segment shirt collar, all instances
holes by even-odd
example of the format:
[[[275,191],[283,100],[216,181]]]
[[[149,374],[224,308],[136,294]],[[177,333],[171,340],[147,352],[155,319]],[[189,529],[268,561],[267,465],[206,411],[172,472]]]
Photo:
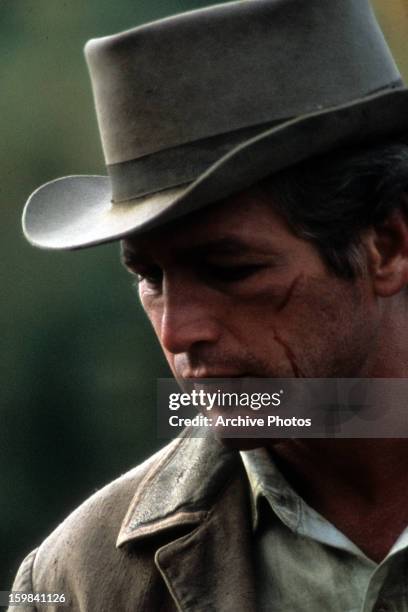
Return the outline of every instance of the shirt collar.
[[[276,466],[270,454],[266,448],[258,448],[253,450],[240,452],[241,456],[249,481],[252,512],[252,522],[254,531],[258,528],[260,515],[260,503],[262,498],[266,498],[271,508],[278,518],[292,530],[296,531],[300,518],[300,498],[286,480]]]
[[[355,554],[367,558],[357,546],[331,523],[306,503],[295,491],[287,481],[277,467],[270,452],[265,448],[259,448],[249,451],[241,451],[241,457],[249,480],[252,512],[252,524],[254,531],[258,528],[262,514],[261,509],[262,499],[266,499],[275,516],[283,522],[292,532]]]

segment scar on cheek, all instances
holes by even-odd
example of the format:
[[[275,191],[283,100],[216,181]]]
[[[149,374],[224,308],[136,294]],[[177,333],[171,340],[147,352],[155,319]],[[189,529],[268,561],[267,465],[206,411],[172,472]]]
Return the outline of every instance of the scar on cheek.
[[[299,284],[303,278],[304,274],[300,273],[292,282],[283,298],[281,303],[278,306],[277,311],[280,312],[287,306],[291,299],[293,295],[294,291]]]
[[[290,363],[295,377],[298,378],[305,378],[305,375],[300,368],[297,363],[296,356],[290,346],[281,338],[276,330],[273,329],[274,339],[283,349],[287,358]]]

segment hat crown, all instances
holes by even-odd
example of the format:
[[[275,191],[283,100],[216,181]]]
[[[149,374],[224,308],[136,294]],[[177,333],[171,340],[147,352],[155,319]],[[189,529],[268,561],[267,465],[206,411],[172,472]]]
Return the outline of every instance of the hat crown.
[[[400,75],[367,0],[240,0],[168,18],[115,35],[89,41],[86,47],[86,55],[90,71],[105,158],[108,165],[136,159],[184,144],[273,121],[280,121],[345,103],[394,85]]]
[[[144,232],[224,199],[277,172],[315,156],[325,155],[344,147],[365,146],[384,138],[399,137],[408,130],[408,94],[367,0],[241,0],[172,17],[108,37],[90,41],[86,50],[109,177],[70,176],[40,186],[28,199],[23,216],[23,228],[28,240],[39,247],[60,249],[81,248]]]

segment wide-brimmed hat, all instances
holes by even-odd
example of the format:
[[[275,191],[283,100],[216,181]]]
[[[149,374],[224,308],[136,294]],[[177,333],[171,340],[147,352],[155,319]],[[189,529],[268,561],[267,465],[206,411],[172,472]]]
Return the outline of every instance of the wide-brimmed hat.
[[[270,174],[311,157],[340,147],[363,143],[408,130],[408,94],[367,0],[240,0],[171,17],[111,36],[92,40],[85,46],[108,176],[68,176],[43,185],[28,199],[23,217],[23,229],[30,243],[44,248],[73,249],[115,240],[134,232],[142,232],[236,193]]]

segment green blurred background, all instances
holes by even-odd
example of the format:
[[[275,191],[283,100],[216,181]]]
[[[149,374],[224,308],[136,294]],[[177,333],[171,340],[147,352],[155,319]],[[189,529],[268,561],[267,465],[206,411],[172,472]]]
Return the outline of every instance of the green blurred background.
[[[136,464],[162,444],[155,432],[155,378],[169,374],[151,332],[142,315],[134,289],[118,260],[118,244],[72,253],[51,253],[32,249],[21,236],[20,215],[25,199],[38,185],[61,175],[105,173],[88,77],[82,51],[88,38],[110,34],[156,18],[210,4],[199,0],[0,0],[0,129],[2,254],[0,258],[2,337],[0,348],[0,590],[9,588],[19,562],[72,509],[97,488]],[[408,0],[375,0],[376,10],[400,67],[408,80]]]

